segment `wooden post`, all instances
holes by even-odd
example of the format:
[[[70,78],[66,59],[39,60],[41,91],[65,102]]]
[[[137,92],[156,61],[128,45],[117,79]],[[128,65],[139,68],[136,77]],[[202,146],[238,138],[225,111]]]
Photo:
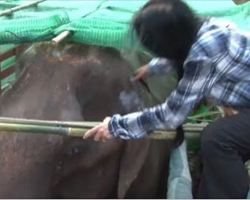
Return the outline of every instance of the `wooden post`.
[[[25,46],[26,45],[20,45],[18,46],[17,46],[4,52],[1,52],[0,50],[0,64],[5,60],[13,56],[15,56],[16,59],[20,53],[24,50]],[[4,89],[2,87],[1,81],[12,74],[15,73],[15,66],[14,68],[15,63],[12,64],[5,69],[3,71],[1,67],[0,68],[0,94],[2,93]]]
[[[3,16],[7,15],[11,15],[13,12],[24,9],[25,8],[27,8],[38,4],[47,0],[39,0],[31,3],[30,3],[14,7],[15,8],[12,8],[5,10],[2,12],[0,12],[0,17]]]

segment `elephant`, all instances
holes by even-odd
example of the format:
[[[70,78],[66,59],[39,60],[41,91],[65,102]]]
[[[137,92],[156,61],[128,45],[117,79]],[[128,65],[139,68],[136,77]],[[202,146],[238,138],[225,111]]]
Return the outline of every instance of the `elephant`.
[[[68,137],[55,135],[9,132],[0,131],[0,198],[142,198],[166,198],[169,155],[173,144],[172,140],[156,140],[142,139],[127,141],[117,139],[104,143],[99,143],[89,139],[85,141],[81,138]],[[111,116],[116,113],[124,114],[142,109],[154,103],[141,84],[131,81],[131,72],[129,68],[129,63],[118,50],[112,48],[69,43],[63,43],[57,46],[43,42],[30,45],[16,63],[17,79],[0,97],[0,116],[7,117],[47,120],[78,121],[99,121],[107,116]]]

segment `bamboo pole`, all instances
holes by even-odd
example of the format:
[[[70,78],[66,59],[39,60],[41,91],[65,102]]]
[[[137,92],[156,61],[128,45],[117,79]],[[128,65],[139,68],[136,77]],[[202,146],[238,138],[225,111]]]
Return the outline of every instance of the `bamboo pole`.
[[[67,121],[69,122],[56,121],[34,120],[22,119],[10,118],[6,118],[0,117],[0,131],[15,132],[24,132],[36,134],[40,133],[45,134],[54,134],[64,136],[82,137],[86,132],[88,130],[99,124],[101,122],[73,122]],[[194,124],[185,124],[184,127],[185,134],[185,138],[190,139],[197,139],[199,136],[199,134],[207,124],[196,125]],[[161,140],[163,139],[170,140],[175,138],[176,134],[175,130],[157,130],[147,136],[146,139],[157,139]]]
[[[40,120],[28,119],[16,118],[0,117],[0,122],[3,123],[10,123],[21,124],[40,125],[48,125],[59,126],[68,127],[81,128],[85,128],[87,129],[92,128],[97,125],[101,123],[102,122],[93,122],[83,121],[79,122],[73,121],[56,121]],[[203,123],[195,124],[187,123],[183,125],[184,131],[197,132],[199,132],[203,130],[208,124],[209,123]]]
[[[88,130],[89,129],[83,128],[66,127],[58,126],[34,125],[28,124],[8,123],[0,123],[0,129],[1,131],[12,132],[22,132],[36,134],[53,134],[63,136],[83,137],[83,136]],[[174,138],[176,134],[174,131],[165,132],[167,131],[157,131],[152,134],[151,134],[145,138],[150,139],[174,139]]]
[[[7,15],[11,15],[12,13],[17,11],[20,10],[25,9],[23,8],[28,8],[32,6],[36,5],[42,2],[47,1],[45,0],[40,0],[30,3],[14,7],[15,8],[12,8],[5,10],[2,12],[0,12],[0,17],[3,16]]]
[[[64,127],[49,126],[41,125],[36,125],[12,123],[0,123],[0,131],[4,131],[8,133],[19,132],[29,133],[34,134],[50,134],[63,136],[82,137],[89,130],[85,128]],[[173,140],[176,136],[176,132],[174,131],[163,131],[157,130],[145,137],[145,139],[169,140]],[[185,138],[190,139],[197,139],[199,136],[199,131],[195,132],[190,132],[185,134]]]
[[[47,125],[62,126],[66,127],[69,126],[77,128],[92,128],[100,123],[101,122],[88,122],[84,121],[78,122],[74,121],[58,121],[38,120],[30,119],[12,118],[0,117],[0,122],[5,123],[11,123],[22,124],[39,125]]]
[[[70,31],[63,31],[63,32],[59,34],[59,35],[52,39],[52,43],[55,45],[59,43],[67,37],[73,33]]]
[[[37,125],[10,123],[0,123],[0,129],[1,131],[12,132],[24,132],[36,134],[42,133],[43,134],[54,134],[63,136],[67,136],[82,137],[84,134],[88,129],[81,128],[77,128],[54,126]]]

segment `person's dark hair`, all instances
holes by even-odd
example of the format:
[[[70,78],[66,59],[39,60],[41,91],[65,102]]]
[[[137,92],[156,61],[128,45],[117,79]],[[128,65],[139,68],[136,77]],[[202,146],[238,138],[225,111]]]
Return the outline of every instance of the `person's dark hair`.
[[[144,47],[145,47],[153,53],[160,57],[164,57],[172,60],[175,67],[177,71],[179,80],[182,78],[184,73],[183,64],[193,43],[194,43],[200,26],[199,20],[192,11],[185,3],[180,0],[151,0],[138,12],[133,21],[132,25],[133,29],[135,29],[137,36]],[[183,142],[184,138],[184,133],[183,128],[184,127],[180,126],[176,129],[177,135],[173,143],[175,148]]]
[[[182,65],[196,37],[199,28],[198,23],[198,19],[189,7],[185,3],[180,0],[152,0],[147,3],[144,6],[136,15],[132,23],[133,29],[135,29],[137,35],[142,45],[155,54],[160,57],[164,57],[175,61],[178,74],[180,80],[183,75]]]

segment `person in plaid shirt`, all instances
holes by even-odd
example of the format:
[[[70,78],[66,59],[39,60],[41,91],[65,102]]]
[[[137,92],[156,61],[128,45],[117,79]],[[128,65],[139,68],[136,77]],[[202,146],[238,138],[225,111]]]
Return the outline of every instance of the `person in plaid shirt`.
[[[133,139],[144,137],[148,133],[156,129],[174,129],[183,124],[194,107],[202,98],[207,97],[214,100],[215,104],[233,107],[240,110],[244,108],[244,112],[218,120],[208,125],[201,134],[201,149],[203,165],[203,172],[197,198],[246,198],[249,186],[249,179],[243,162],[250,158],[250,110],[247,110],[250,106],[250,34],[239,29],[233,24],[225,20],[213,18],[203,19],[197,18],[187,5],[179,0],[152,0],[147,3],[137,14],[133,22],[133,26],[142,45],[155,54],[157,58],[153,59],[149,64],[139,68],[134,80],[139,80],[148,76],[150,77],[165,73],[177,71],[179,78],[179,82],[176,88],[163,104],[137,112],[122,116],[118,114],[104,120],[101,124],[90,130],[85,134],[84,139],[92,137],[97,141],[107,141],[114,138]]]

